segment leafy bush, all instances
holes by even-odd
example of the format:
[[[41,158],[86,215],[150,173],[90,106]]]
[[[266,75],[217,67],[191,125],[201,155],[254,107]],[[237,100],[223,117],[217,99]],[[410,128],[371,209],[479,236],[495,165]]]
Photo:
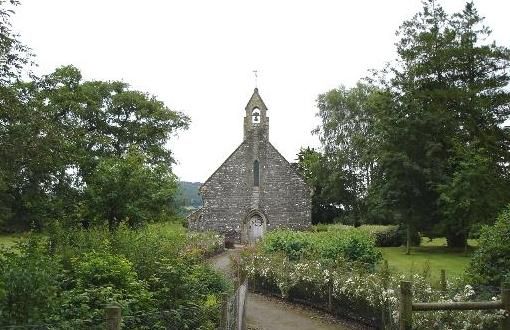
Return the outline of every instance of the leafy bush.
[[[406,229],[397,225],[364,225],[356,227],[340,224],[335,224],[333,225],[317,225],[313,227],[313,231],[319,232],[320,231],[341,231],[345,230],[352,231],[359,231],[367,233],[373,236],[377,247],[396,247],[404,245],[406,242]],[[413,232],[411,239],[412,246],[419,246],[420,244],[421,238],[418,232]]]
[[[309,233],[289,230],[277,230],[266,234],[263,239],[263,247],[268,252],[277,252],[277,251],[285,253],[289,259],[294,260],[298,259],[311,248],[311,242]]]
[[[106,219],[110,227],[115,227],[122,221],[127,221],[131,227],[139,227],[151,219],[158,219],[165,216],[172,212],[171,203],[177,188],[176,178],[166,165],[161,164],[149,166],[150,160],[144,153],[133,147],[122,157],[103,158],[89,177],[85,189],[85,202],[87,206],[88,218],[93,220],[93,224],[103,224]]]
[[[25,244],[0,252],[0,325],[46,323],[60,329],[82,329],[101,328],[104,317],[104,306],[113,303],[119,304],[125,317],[125,327],[140,329],[216,329],[219,321],[221,295],[230,288],[226,280],[208,266],[203,264],[202,258],[213,247],[222,246],[222,240],[210,233],[190,238],[181,226],[158,224],[134,230],[122,225],[112,233],[105,227],[99,227],[88,230],[65,229],[57,225],[52,227],[47,237],[28,239]],[[196,249],[198,238],[202,248]]]
[[[303,232],[288,230],[278,230],[269,233],[265,236],[262,242],[263,249],[267,252],[282,252],[291,260],[298,260],[304,257],[320,260],[328,260],[331,262],[342,259],[370,264],[374,265],[377,261],[381,259],[381,254],[375,247],[374,240],[372,236],[364,232],[356,230],[323,231],[319,232]]]
[[[124,257],[105,253],[90,252],[83,255],[77,258],[73,259],[73,271],[72,278],[76,282],[76,286],[85,288],[89,287],[110,286],[120,289],[131,289],[136,284],[137,276],[133,269],[132,263]]]
[[[59,305],[59,297],[62,268],[56,260],[44,253],[40,240],[22,244],[11,249],[2,251],[0,255],[0,325],[9,325],[41,322],[45,321],[48,313],[55,313]]]
[[[493,226],[485,226],[480,230],[479,247],[474,254],[467,272],[470,277],[475,283],[487,285],[499,286],[503,280],[510,280],[510,205],[500,214]]]
[[[229,286],[225,279],[206,265],[200,264],[190,264],[184,259],[173,259],[163,258],[159,263],[153,275],[148,280],[151,292],[153,292],[160,310],[170,310],[175,311],[175,317],[172,324],[173,328],[186,329],[191,329],[200,328],[200,324],[201,320],[207,320],[219,322],[220,296],[222,292],[226,292],[229,288]]]
[[[146,280],[151,276],[158,267],[158,263],[162,257],[167,258],[178,258],[180,253],[184,250],[189,243],[184,230],[181,226],[172,224],[153,224],[137,230],[132,230],[125,226],[119,227],[116,231],[111,234],[111,242],[112,250],[122,255],[132,262],[135,270],[141,279]]]
[[[358,228],[358,229],[366,232],[374,236],[376,246],[381,247],[396,247],[400,246],[404,244],[405,240],[398,226],[394,225],[385,226],[381,225],[364,225]]]

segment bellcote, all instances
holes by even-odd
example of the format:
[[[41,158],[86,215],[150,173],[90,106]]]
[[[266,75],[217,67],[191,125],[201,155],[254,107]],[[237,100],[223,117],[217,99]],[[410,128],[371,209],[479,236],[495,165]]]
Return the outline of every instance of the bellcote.
[[[255,88],[253,93],[245,108],[246,113],[244,120],[244,140],[250,135],[254,135],[251,133],[258,133],[258,135],[267,139],[268,137],[269,118],[267,116],[267,108],[258,91],[258,88]]]

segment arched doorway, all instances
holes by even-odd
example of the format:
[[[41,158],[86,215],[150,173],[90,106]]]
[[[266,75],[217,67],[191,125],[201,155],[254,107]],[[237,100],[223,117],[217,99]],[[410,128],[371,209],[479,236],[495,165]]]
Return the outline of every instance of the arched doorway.
[[[243,235],[242,239],[243,243],[253,244],[262,238],[266,230],[267,220],[263,213],[257,210],[253,210],[248,213],[243,222]]]

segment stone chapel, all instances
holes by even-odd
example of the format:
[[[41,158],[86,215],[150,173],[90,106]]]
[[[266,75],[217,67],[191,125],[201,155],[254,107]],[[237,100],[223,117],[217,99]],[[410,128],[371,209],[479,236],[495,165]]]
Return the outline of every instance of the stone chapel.
[[[287,228],[302,229],[311,225],[311,189],[291,165],[277,150],[269,141],[269,119],[266,114],[268,110],[261,97],[256,87],[245,109],[244,126],[244,140],[237,148],[205,182],[199,190],[203,200],[203,207],[191,214],[188,219],[190,229],[199,230],[215,230],[226,235],[226,239],[236,242],[247,243],[258,240],[266,231],[278,228]]]

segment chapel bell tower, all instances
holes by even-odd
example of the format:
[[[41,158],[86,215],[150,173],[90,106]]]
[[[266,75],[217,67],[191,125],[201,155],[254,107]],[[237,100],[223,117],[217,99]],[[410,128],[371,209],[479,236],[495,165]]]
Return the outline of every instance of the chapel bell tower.
[[[245,109],[246,112],[244,120],[244,140],[251,136],[255,135],[260,138],[266,140],[268,139],[269,125],[269,119],[267,116],[267,108],[259,94],[258,89],[259,88],[255,88],[253,93]]]

